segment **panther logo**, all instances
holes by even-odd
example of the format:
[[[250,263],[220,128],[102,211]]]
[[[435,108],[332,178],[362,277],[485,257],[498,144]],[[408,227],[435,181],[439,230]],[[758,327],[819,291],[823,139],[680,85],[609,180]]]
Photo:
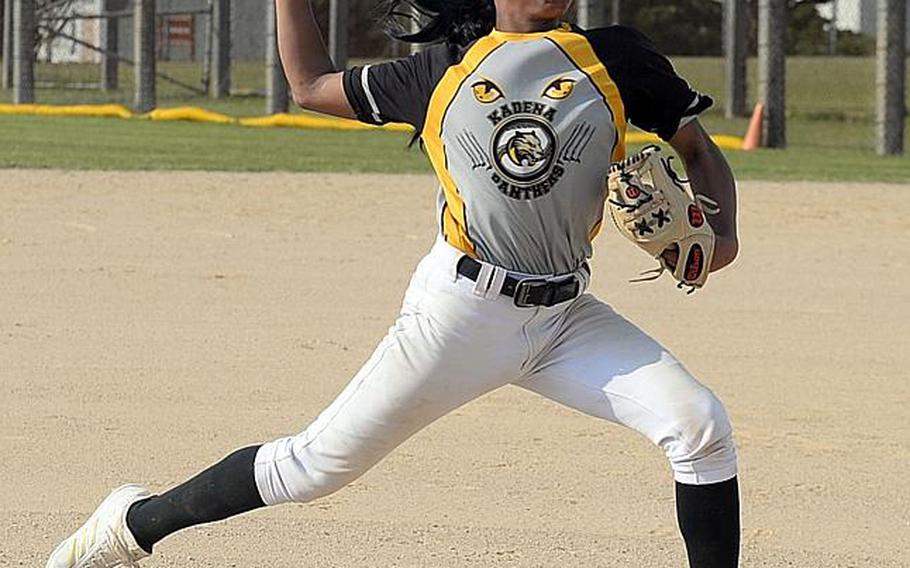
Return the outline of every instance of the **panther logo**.
[[[534,166],[547,158],[540,139],[534,131],[519,131],[512,137],[502,151],[506,153],[514,165],[527,167]]]
[[[491,142],[494,166],[499,175],[513,184],[524,187],[538,183],[547,178],[554,163],[558,145],[556,133],[551,124],[542,118],[535,116],[522,114],[505,119],[498,125],[493,134]]]

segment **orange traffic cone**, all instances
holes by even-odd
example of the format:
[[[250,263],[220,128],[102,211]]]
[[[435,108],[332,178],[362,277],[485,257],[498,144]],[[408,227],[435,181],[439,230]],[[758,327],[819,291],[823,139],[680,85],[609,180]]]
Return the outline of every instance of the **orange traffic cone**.
[[[762,138],[764,111],[764,104],[759,101],[755,106],[748,128],[741,147],[744,150],[753,150],[762,147]]]

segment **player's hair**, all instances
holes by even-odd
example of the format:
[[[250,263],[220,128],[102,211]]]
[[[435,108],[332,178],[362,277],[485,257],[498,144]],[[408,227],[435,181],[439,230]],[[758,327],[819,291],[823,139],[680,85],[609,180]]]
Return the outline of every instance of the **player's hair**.
[[[495,26],[496,14],[494,0],[383,0],[378,10],[380,21],[386,33],[395,39],[406,42],[421,44],[445,42],[451,45],[464,46],[489,33]]]

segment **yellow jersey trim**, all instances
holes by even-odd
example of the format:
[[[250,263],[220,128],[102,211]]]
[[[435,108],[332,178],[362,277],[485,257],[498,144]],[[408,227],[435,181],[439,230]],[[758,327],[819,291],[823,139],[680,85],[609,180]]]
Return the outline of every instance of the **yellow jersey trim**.
[[[562,51],[574,65],[590,79],[603,98],[605,105],[610,109],[616,131],[616,141],[611,158],[614,163],[625,158],[627,125],[624,106],[617,86],[585,37],[573,31],[567,23],[558,28],[544,32],[526,33],[512,33],[495,30],[475,43],[465,54],[461,62],[448,69],[434,91],[429,104],[422,136],[427,153],[441,183],[445,202],[440,223],[443,235],[448,243],[471,256],[476,257],[476,248],[469,235],[464,201],[448,168],[448,161],[442,136],[443,123],[451,103],[466,80],[490,54],[507,42],[548,39]],[[600,231],[602,223],[598,223],[591,231],[592,240]]]
[[[475,247],[468,233],[464,201],[448,168],[448,162],[442,137],[443,124],[450,105],[464,82],[491,53],[507,41],[489,35],[477,41],[465,54],[461,62],[448,69],[434,91],[428,107],[427,117],[422,135],[427,153],[441,183],[445,200],[445,205],[441,221],[443,235],[448,243],[469,255],[476,257]]]
[[[581,71],[589,77],[602,96],[605,103],[611,111],[617,136],[616,142],[611,158],[613,162],[618,162],[625,158],[627,124],[624,107],[618,87],[609,74],[605,66],[597,56],[592,46],[584,36],[564,28],[560,28],[545,36],[550,40],[555,43],[574,64]]]
[[[618,87],[586,38],[579,34],[569,31],[569,33],[555,33],[547,37],[555,42],[571,61],[584,73],[588,76],[601,94],[605,103],[611,111],[616,132],[616,141],[611,158],[612,162],[618,162],[625,158],[627,126],[625,110]],[[603,227],[603,218],[590,229],[589,238],[592,242],[600,233]],[[559,32],[567,31],[560,28]]]

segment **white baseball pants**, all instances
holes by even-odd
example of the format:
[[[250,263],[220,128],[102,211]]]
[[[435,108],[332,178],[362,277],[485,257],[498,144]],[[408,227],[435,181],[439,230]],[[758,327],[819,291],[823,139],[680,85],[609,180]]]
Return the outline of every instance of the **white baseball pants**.
[[[335,492],[359,477],[405,440],[435,420],[490,391],[509,384],[525,388],[590,415],[624,425],[640,432],[665,451],[678,481],[685,484],[711,484],[735,477],[737,466],[730,422],[720,401],[657,342],[588,293],[552,308],[519,308],[498,292],[504,272],[487,265],[476,283],[458,275],[455,267],[462,253],[440,241],[420,263],[407,290],[400,316],[363,368],[330,406],[303,433],[264,444],[257,454],[254,476],[263,501],[269,505],[291,502],[307,502]]]

